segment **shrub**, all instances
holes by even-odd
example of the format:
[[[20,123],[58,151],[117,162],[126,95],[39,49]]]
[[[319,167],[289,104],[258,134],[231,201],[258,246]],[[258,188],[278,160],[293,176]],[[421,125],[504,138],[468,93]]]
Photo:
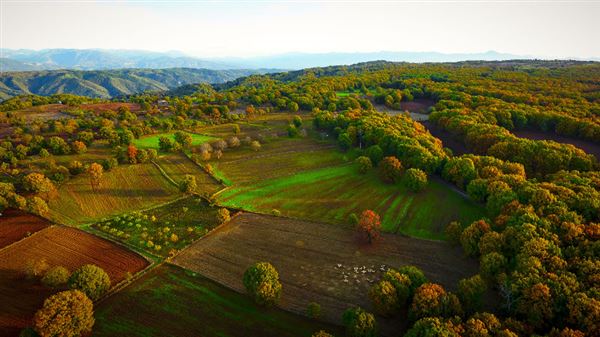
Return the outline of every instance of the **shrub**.
[[[486,284],[482,278],[478,274],[470,278],[460,280],[458,286],[458,295],[465,308],[465,310],[472,313],[478,311],[481,307],[482,298],[486,290]]]
[[[355,214],[357,213],[351,213],[348,218],[349,223],[353,226],[357,226],[359,223],[359,217]]]
[[[455,221],[451,221],[446,227],[445,230],[445,234],[449,242],[455,245],[461,244],[460,243],[460,239],[462,232],[463,231],[462,226],[459,222]]]
[[[256,141],[252,141],[250,144],[251,149],[255,151],[259,151],[261,149],[261,145],[260,142],[255,140]]]
[[[247,269],[244,274],[243,281],[245,287],[249,294],[253,296],[256,302],[261,305],[272,305],[280,298],[282,289],[277,270],[268,262],[258,262]]]
[[[32,279],[37,277],[41,277],[49,268],[49,266],[46,259],[44,258],[40,258],[42,259],[34,260],[28,260],[25,266],[25,274],[27,278]]]
[[[411,168],[406,171],[405,178],[405,182],[407,187],[414,192],[419,192],[423,190],[427,186],[428,182],[427,175],[424,171],[416,168]]]
[[[89,264],[81,267],[74,272],[69,279],[69,287],[72,289],[77,289],[83,291],[87,296],[93,300],[97,300],[99,298],[109,290],[111,283],[109,276],[101,267]]]
[[[56,266],[47,271],[41,281],[45,285],[51,287],[56,287],[64,284],[68,282],[70,274],[69,270],[62,266]]]
[[[84,333],[90,331],[94,324],[93,309],[93,303],[84,293],[78,290],[70,290],[53,295],[44,301],[43,307],[37,311],[34,317],[34,331],[42,337],[65,336],[79,336]]]
[[[186,174],[183,180],[180,182],[179,187],[180,191],[184,193],[193,193],[197,188],[197,184],[195,176],[187,174]]]
[[[227,222],[230,220],[230,213],[228,209],[226,208],[220,208],[217,212],[217,219],[220,224]]]
[[[378,336],[378,330],[376,322],[374,315],[365,311],[359,307],[347,309],[344,313],[342,318],[345,327],[347,336],[352,337],[373,337]]]
[[[379,175],[383,182],[388,183],[393,183],[397,182],[401,174],[402,170],[402,165],[400,161],[396,157],[392,156],[389,156],[384,158],[378,165]]]
[[[368,172],[372,167],[372,163],[370,159],[368,157],[364,156],[359,156],[355,161],[356,165],[357,163],[359,173],[364,174]]]
[[[293,124],[296,128],[300,128],[302,126],[303,122],[300,116],[296,115],[295,115],[293,119]]]
[[[366,154],[371,161],[373,163],[377,165],[382,159],[383,159],[384,155],[383,151],[379,145],[373,145],[366,149]]]
[[[307,315],[312,318],[315,319],[319,318],[321,314],[321,305],[315,302],[310,302],[307,307]]]
[[[110,159],[106,159],[102,160],[101,164],[103,168],[105,171],[109,171],[114,168],[118,166],[118,162],[116,158],[108,158]]]
[[[272,211],[271,212],[273,216],[281,216],[281,212],[277,209],[272,209]]]

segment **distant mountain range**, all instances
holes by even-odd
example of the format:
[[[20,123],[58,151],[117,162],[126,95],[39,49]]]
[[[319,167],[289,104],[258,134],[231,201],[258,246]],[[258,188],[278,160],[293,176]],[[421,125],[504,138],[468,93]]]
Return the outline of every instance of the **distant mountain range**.
[[[107,98],[138,93],[145,91],[164,91],[188,84],[197,83],[221,83],[252,74],[271,72],[267,70],[213,70],[205,69],[174,68],[170,69],[131,69],[90,71],[68,70],[35,71],[19,72],[7,72],[0,74],[0,100],[24,94],[50,95],[60,93],[65,93],[95,97]]]
[[[126,50],[78,49],[16,50],[8,49],[0,49],[0,68],[1,72],[12,71],[50,70],[62,69],[95,70],[134,68],[162,69],[171,68],[202,68],[216,70],[273,68],[293,70],[334,65],[346,65],[377,60],[383,60],[399,62],[453,62],[469,60],[484,60],[532,59],[532,57],[495,52],[453,54],[434,52],[390,52],[386,51],[365,53],[292,53],[268,56],[241,58],[207,58],[203,59],[187,56],[180,52],[157,52]]]

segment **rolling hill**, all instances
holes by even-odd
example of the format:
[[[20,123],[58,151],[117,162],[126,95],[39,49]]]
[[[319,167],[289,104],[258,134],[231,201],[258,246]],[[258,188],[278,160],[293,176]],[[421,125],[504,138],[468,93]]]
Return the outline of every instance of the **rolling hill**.
[[[23,94],[35,94],[45,96],[62,93],[73,94],[94,97],[107,98],[138,93],[145,91],[164,91],[184,85],[194,83],[221,83],[252,74],[268,72],[264,70],[214,70],[202,69],[175,68],[171,69],[131,69],[92,71],[64,70],[17,72],[5,72],[0,75],[0,100]]]

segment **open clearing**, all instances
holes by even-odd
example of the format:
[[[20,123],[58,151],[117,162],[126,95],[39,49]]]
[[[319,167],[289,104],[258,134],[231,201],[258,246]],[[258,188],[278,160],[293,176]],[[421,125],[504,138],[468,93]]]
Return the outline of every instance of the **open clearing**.
[[[37,281],[25,280],[23,271],[28,261],[34,261],[45,258],[50,266],[62,265],[72,271],[85,264],[95,264],[104,269],[109,275],[113,285],[123,280],[128,272],[133,274],[147,267],[149,263],[139,255],[111,242],[76,229],[67,227],[55,226],[43,230],[0,251],[0,299],[3,309],[0,313],[0,336],[16,336],[19,330],[28,324],[35,311],[41,307],[45,298],[58,291],[43,286]]]
[[[148,148],[159,149],[159,139],[162,137],[167,137],[173,141],[175,140],[174,133],[162,133],[142,137],[139,139],[135,139],[133,142],[134,145],[139,148]],[[216,139],[210,136],[189,133],[192,138],[192,146],[199,145],[206,142],[211,141]]]
[[[270,261],[279,272],[283,287],[281,307],[299,313],[304,312],[309,302],[313,301],[321,304],[323,318],[330,322],[339,324],[343,311],[354,304],[372,309],[366,294],[371,282],[378,279],[382,271],[382,265],[394,267],[414,265],[422,269],[430,280],[444,285],[448,289],[453,289],[461,278],[472,276],[478,272],[477,261],[465,257],[461,250],[443,242],[422,240],[384,233],[381,239],[372,246],[363,244],[358,240],[354,231],[331,225],[248,213],[244,213],[234,218],[231,222],[194,243],[173,260],[175,264],[198,272],[216,281],[240,292],[245,293],[242,281],[244,270],[256,261]],[[397,318],[383,324],[391,328],[400,328],[406,319]],[[354,273],[354,268],[363,266],[372,271]]]
[[[526,129],[528,130],[514,130],[510,131],[517,137],[525,138],[533,140],[551,140],[559,143],[570,144],[584,151],[589,154],[594,155],[600,162],[600,145],[593,142],[566,136],[562,136],[552,132],[543,132],[545,131]]]
[[[265,308],[255,305],[250,298],[225,287],[197,274],[172,265],[167,264],[154,269],[126,288],[101,303],[95,310],[96,322],[92,336],[102,337],[115,336],[165,337],[170,336],[259,336],[274,337],[311,336],[314,332],[323,329],[341,336],[343,331],[338,327],[316,321],[275,308]]]
[[[75,178],[60,186],[58,196],[50,201],[50,219],[56,222],[66,224],[78,224],[90,222],[129,211],[142,209],[174,199],[181,195],[176,187],[161,174],[158,168],[151,163],[132,165],[122,165],[104,173],[101,182],[101,186],[94,191],[91,187],[88,175],[82,175]]]
[[[0,249],[14,242],[18,241],[31,234],[47,227],[51,224],[45,219],[23,211],[14,209],[9,209],[2,212],[0,218]]]
[[[185,178],[185,175],[192,175],[196,178],[197,186],[198,184],[197,192],[203,194],[212,194],[222,188],[222,185],[217,182],[214,178],[209,175],[199,166],[192,161],[192,160],[180,153],[176,154],[170,153],[159,157],[156,162],[174,182],[179,183]]]
[[[360,214],[364,209],[372,209],[382,216],[382,229],[387,232],[401,233],[417,237],[432,239],[444,239],[444,227],[451,221],[458,220],[465,225],[484,216],[483,208],[459,194],[437,180],[431,178],[427,188],[419,193],[413,193],[401,184],[390,185],[382,183],[374,170],[365,175],[359,174],[353,165],[343,165],[301,172],[294,175],[260,181],[256,183],[230,187],[217,195],[219,204],[229,207],[270,214],[276,208],[282,215],[295,218],[346,224],[350,213]]]

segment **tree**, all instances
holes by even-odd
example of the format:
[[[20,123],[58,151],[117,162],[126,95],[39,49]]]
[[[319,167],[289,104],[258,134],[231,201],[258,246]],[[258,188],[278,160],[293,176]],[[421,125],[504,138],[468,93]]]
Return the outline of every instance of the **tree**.
[[[372,168],[372,163],[369,157],[363,156],[359,156],[355,161],[356,165],[357,163],[359,173],[364,174]]]
[[[332,334],[328,333],[323,330],[320,330],[312,335],[312,337],[335,337]]]
[[[407,265],[409,266],[403,266],[398,269],[399,273],[407,276],[410,281],[411,297],[416,289],[428,281],[426,277],[422,271],[418,267]]]
[[[472,160],[468,158],[452,157],[444,166],[443,170],[442,175],[445,179],[452,182],[456,184],[459,188],[464,189],[467,184],[473,179],[477,178],[477,172],[474,164]]]
[[[186,174],[183,180],[179,183],[179,188],[181,192],[190,194],[195,192],[197,188],[197,186],[196,177],[192,175]]]
[[[465,252],[470,256],[477,256],[479,253],[479,242],[482,236],[486,233],[490,231],[490,226],[485,220],[479,220],[472,223],[466,228],[463,231],[460,238],[461,244]]]
[[[361,213],[357,229],[362,236],[363,234],[370,245],[375,239],[379,237],[380,228],[381,224],[380,218],[378,214],[371,210],[366,210]]]
[[[35,332],[42,337],[77,336],[90,331],[94,324],[93,311],[93,303],[82,291],[75,290],[61,292],[51,296],[45,300],[42,308],[36,312],[33,321]]]
[[[191,145],[193,140],[191,135],[185,132],[181,131],[177,131],[174,135],[175,141],[182,145],[183,148],[189,148]]]
[[[250,144],[251,149],[255,151],[259,151],[261,149],[261,145],[259,141],[253,140]]]
[[[127,148],[127,158],[129,163],[132,164],[136,164],[137,162],[137,157],[138,151],[136,147],[133,144],[129,144]]]
[[[373,145],[366,149],[366,155],[367,155],[373,164],[377,165],[383,159],[384,155],[383,151],[379,145]]]
[[[310,302],[307,307],[307,315],[312,318],[314,319],[318,319],[320,317],[321,313],[321,305],[315,302]]]
[[[25,276],[29,279],[40,277],[50,268],[45,258],[40,258],[42,259],[32,260],[28,260],[25,266]]]
[[[403,307],[407,301],[412,295],[413,290],[411,286],[411,281],[409,277],[405,274],[403,274],[393,269],[388,269],[383,275],[382,280],[388,282],[395,288],[396,300],[398,307]]]
[[[460,280],[458,286],[458,296],[464,306],[465,310],[470,313],[476,312],[481,309],[482,298],[485,293],[487,289],[486,283],[484,281],[478,274],[470,278]]]
[[[402,165],[400,161],[396,157],[392,156],[384,157],[383,160],[378,164],[379,174],[383,182],[388,183],[393,183],[397,182],[402,172]]]
[[[243,282],[246,289],[258,304],[263,305],[271,305],[278,301],[281,295],[282,288],[277,270],[268,262],[258,262],[248,268],[245,272],[243,278]]]
[[[90,184],[93,190],[95,191],[101,184],[101,179],[103,175],[103,166],[97,163],[93,163],[89,166],[88,171],[89,176],[90,174]]]
[[[460,239],[463,229],[462,230],[462,225],[457,221],[452,221],[446,226],[445,230],[445,234],[448,239],[448,241],[455,245],[461,244],[460,243]]]
[[[293,124],[289,124],[287,128],[288,136],[292,138],[299,136],[299,131],[297,127]]]
[[[350,149],[352,146],[352,141],[349,136],[348,133],[341,133],[338,137],[338,142],[342,150],[346,151]]]
[[[240,133],[240,128],[238,124],[233,124],[232,129],[233,133],[236,134],[236,135]]]
[[[230,213],[228,209],[226,208],[219,208],[219,209],[217,212],[217,219],[220,224],[227,222],[230,220]]]
[[[69,281],[70,274],[69,270],[62,266],[56,266],[47,271],[41,281],[45,285],[51,287],[57,287],[61,285],[65,284]]]
[[[52,181],[42,174],[40,173],[31,173],[24,177],[23,181],[23,185],[26,190],[39,194],[44,195],[47,199],[57,190],[52,182]]]
[[[378,336],[378,329],[376,321],[374,315],[365,311],[359,307],[347,309],[344,313],[342,318],[346,331],[346,335],[350,337],[374,337]]]
[[[501,254],[497,252],[493,252],[488,254],[484,255],[480,258],[480,273],[482,277],[489,281],[495,280],[499,274],[505,270],[507,263],[506,258]]]
[[[27,199],[27,210],[32,213],[38,215],[42,216],[46,215],[49,211],[49,208],[45,200],[36,196],[32,197]]]
[[[427,175],[424,171],[416,168],[410,168],[406,171],[405,178],[405,182],[408,188],[414,192],[420,192],[426,187],[428,182]]]
[[[84,164],[79,161],[75,160],[69,164],[69,172],[73,175],[78,175],[84,172],[85,170]]]
[[[173,146],[173,143],[169,137],[162,136],[160,137],[159,138],[159,147],[160,151],[165,152],[170,152]]]
[[[375,309],[380,315],[385,316],[389,316],[393,314],[398,310],[399,306],[398,297],[396,289],[392,283],[386,280],[382,280],[371,287],[368,294],[371,301]]]
[[[240,141],[238,137],[234,136],[233,136],[229,138],[227,142],[228,142],[228,146],[232,148],[235,148],[240,146]]]
[[[443,312],[443,299],[446,295],[446,292],[442,286],[432,283],[425,283],[416,289],[410,309],[409,315],[412,320],[417,320],[421,318],[428,317],[441,316]]]
[[[517,307],[517,312],[527,318],[528,323],[537,328],[541,328],[549,324],[552,322],[553,316],[553,302],[550,288],[546,285],[542,283],[537,283],[525,289]]]
[[[301,116],[295,115],[292,122],[296,128],[298,128],[302,127],[303,123]]]
[[[438,317],[427,317],[418,320],[406,333],[404,336],[407,337],[459,337],[462,335],[458,332],[461,330],[455,328],[452,323],[443,321]]]
[[[71,276],[68,283],[71,289],[77,289],[82,291],[90,298],[94,300],[98,299],[108,291],[111,285],[110,279],[107,273],[101,268],[95,265],[87,264],[76,270]]]

